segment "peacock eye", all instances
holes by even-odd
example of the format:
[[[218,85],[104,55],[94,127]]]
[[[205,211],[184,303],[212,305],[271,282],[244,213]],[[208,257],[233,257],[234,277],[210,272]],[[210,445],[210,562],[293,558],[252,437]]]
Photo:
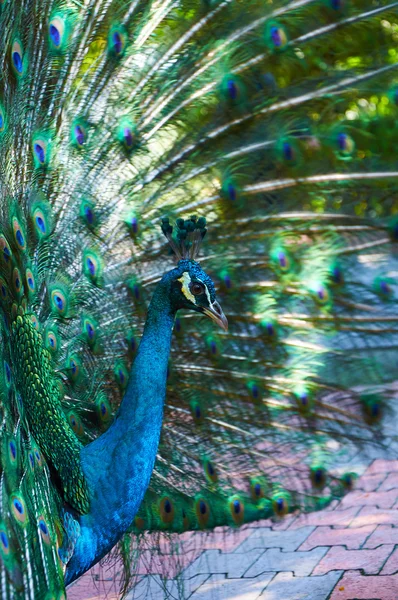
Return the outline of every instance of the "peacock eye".
[[[196,282],[195,282],[191,284],[190,288],[192,293],[197,296],[203,294],[205,291],[205,287],[202,283]]]

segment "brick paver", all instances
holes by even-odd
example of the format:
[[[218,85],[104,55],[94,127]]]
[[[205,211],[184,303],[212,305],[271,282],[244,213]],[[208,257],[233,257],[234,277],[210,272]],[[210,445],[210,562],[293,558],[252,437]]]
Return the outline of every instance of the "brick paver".
[[[392,575],[398,573],[398,549],[397,547],[391,555],[390,555],[383,568],[380,574],[383,575]]]
[[[94,566],[89,573],[82,577],[67,589],[67,600],[99,600],[97,599],[117,600],[118,596],[119,584],[120,578],[114,568],[110,568]]]
[[[234,532],[222,527],[211,533],[184,534],[181,539],[181,552],[178,561],[169,557],[167,541],[162,546],[163,556],[159,558],[147,553],[142,556],[139,565],[137,583],[128,596],[129,600],[161,600],[165,598],[182,600],[398,600],[398,460],[375,459],[356,482],[356,488],[339,503],[335,502],[322,512],[297,516],[293,515],[277,522],[267,520],[247,525]],[[97,567],[68,588],[68,600],[116,600],[119,581],[118,567]]]
[[[342,510],[326,510],[309,514],[304,514],[295,519],[290,528],[299,528],[307,525],[320,526],[332,526],[347,527],[353,520],[360,511],[360,507],[355,506]],[[367,523],[363,523],[365,526]],[[397,519],[398,521],[398,514]]]
[[[303,527],[297,530],[275,531],[268,528],[260,528],[253,531],[249,538],[237,547],[235,551],[237,553],[244,553],[250,550],[256,549],[273,548],[279,548],[285,551],[293,551],[298,549],[299,547],[315,529],[315,527],[308,526],[310,527]],[[306,550],[312,548],[302,548]],[[319,545],[326,545],[324,544],[316,544]]]
[[[191,598],[198,588],[199,588],[212,576],[208,573],[206,574],[199,574],[187,580],[164,580],[159,575],[143,578],[128,595],[128,600],[157,600],[165,598],[173,599],[176,598]]]
[[[394,473],[389,473],[377,489],[380,491],[388,491],[392,489],[397,489],[398,487],[398,472],[392,472]]]
[[[347,570],[352,569],[361,569],[367,574],[378,574],[389,555],[394,551],[394,546],[390,545],[383,545],[374,550],[367,549],[357,550],[347,550],[340,546],[331,548],[315,568],[313,572],[314,575],[320,575],[328,572],[332,570],[343,569]]]
[[[339,508],[343,508],[351,506],[371,506],[385,509],[389,509],[393,507],[397,499],[397,489],[391,489],[386,491],[365,492],[361,490],[356,490],[344,497],[341,502]]]
[[[203,573],[214,574],[225,574],[231,578],[236,578],[243,577],[254,562],[266,551],[264,550],[255,549],[244,554],[230,553],[225,553],[218,550],[208,550],[202,553],[193,563],[183,570],[181,575],[185,579],[192,577],[194,575]],[[268,569],[271,571],[274,569]]]
[[[398,528],[387,525],[379,525],[370,536],[367,540],[364,545],[365,548],[375,548],[383,544],[398,544]]]
[[[322,526],[315,528],[313,532],[303,543],[299,548],[300,551],[309,550],[318,546],[344,546],[348,549],[351,550],[359,549],[375,530],[377,526],[373,525],[352,529],[334,529],[331,527],[326,527]]]
[[[307,552],[284,552],[279,549],[271,549],[264,552],[244,574],[245,577],[254,577],[262,573],[267,572],[292,571],[295,576],[308,576],[313,570],[320,560],[327,552],[329,548],[316,548]]]
[[[267,573],[255,578],[247,579],[228,579],[224,574],[212,575],[204,584],[199,587],[195,593],[191,596],[191,600],[230,600],[237,597],[241,600],[256,600],[259,598],[263,599],[262,593],[266,587],[274,577],[274,573]]]
[[[386,480],[390,475],[398,478],[398,472],[388,475],[385,473],[370,473],[366,472],[362,477],[360,477],[356,484],[355,489],[362,490],[366,492],[370,492],[378,490],[381,490]],[[392,488],[389,487],[387,488],[383,488],[383,491],[387,491]]]
[[[337,584],[329,600],[396,600],[398,597],[398,575],[392,576],[365,576],[357,571],[349,571],[344,574],[342,578]]]
[[[398,460],[375,459],[366,471],[366,474],[376,474],[385,473],[387,474],[393,472],[398,472]]]
[[[398,526],[398,511],[391,509],[380,509],[376,507],[363,507],[357,514],[348,526],[353,527],[361,527],[365,525],[388,525],[386,524]]]
[[[341,571],[336,571],[326,575],[313,577],[294,577],[292,573],[278,573],[264,591],[259,600],[326,600],[335,586],[342,573]]]

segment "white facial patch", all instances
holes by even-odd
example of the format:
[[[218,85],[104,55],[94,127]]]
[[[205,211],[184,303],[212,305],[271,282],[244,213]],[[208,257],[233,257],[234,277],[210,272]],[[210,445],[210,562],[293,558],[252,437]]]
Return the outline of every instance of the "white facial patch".
[[[205,288],[205,291],[209,306],[210,306],[211,308],[212,304],[210,297],[210,294],[206,285],[204,284],[203,284]]]
[[[187,272],[182,273],[184,274],[177,280],[182,283],[182,291],[185,297],[194,304],[196,304],[195,297],[190,290],[189,286],[191,282],[191,278]]]

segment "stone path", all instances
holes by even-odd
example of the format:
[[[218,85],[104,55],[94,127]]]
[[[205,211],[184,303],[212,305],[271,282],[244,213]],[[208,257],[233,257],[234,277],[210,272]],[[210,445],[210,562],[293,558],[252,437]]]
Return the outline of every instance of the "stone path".
[[[170,575],[170,562],[167,558],[149,567],[144,555],[140,567],[140,578],[127,600],[161,600],[165,598],[183,600],[305,600],[398,600],[398,460],[390,461],[378,459],[373,462],[358,481],[355,489],[340,502],[321,512],[300,516],[289,516],[278,524],[265,521],[228,533],[221,531],[206,535],[200,533],[184,538],[183,570],[177,580]],[[68,600],[116,600],[117,573],[103,567],[94,569],[68,589]]]

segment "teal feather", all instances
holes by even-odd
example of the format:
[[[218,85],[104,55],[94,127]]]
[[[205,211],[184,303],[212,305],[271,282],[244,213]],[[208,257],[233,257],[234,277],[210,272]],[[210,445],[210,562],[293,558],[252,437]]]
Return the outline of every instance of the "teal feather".
[[[67,585],[117,545],[126,565],[125,591],[129,587],[134,556],[150,541],[154,553],[161,537],[226,525],[234,528],[262,517],[280,519],[290,512],[319,510],[352,488],[356,476],[344,467],[356,450],[383,446],[397,433],[391,418],[398,338],[397,295],[397,158],[398,64],[396,47],[397,3],[382,0],[376,5],[363,0],[353,3],[317,0],[265,4],[259,0],[179,0],[175,2],[90,0],[83,5],[71,0],[0,0],[0,362],[3,385],[0,391],[0,580],[3,600],[62,598]],[[197,314],[211,316],[222,328]]]

